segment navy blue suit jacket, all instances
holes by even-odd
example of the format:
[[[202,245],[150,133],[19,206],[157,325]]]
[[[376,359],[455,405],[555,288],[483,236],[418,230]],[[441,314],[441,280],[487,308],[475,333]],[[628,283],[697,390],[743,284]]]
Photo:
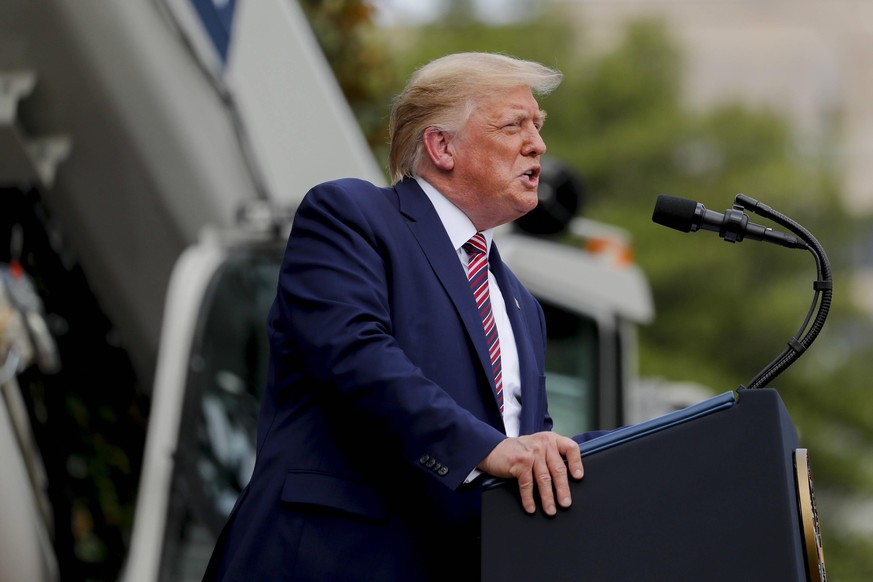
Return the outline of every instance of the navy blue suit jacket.
[[[271,349],[269,376],[258,431],[258,455],[252,479],[240,497],[217,544],[207,577],[229,580],[407,580],[479,578],[479,493],[462,485],[469,472],[505,437],[489,369],[486,342],[464,269],[432,204],[414,180],[408,179],[390,188],[379,188],[362,180],[346,179],[319,185],[308,193],[296,214],[268,324]],[[545,394],[544,358],[546,335],[542,309],[500,258],[493,244],[489,263],[503,293],[517,344],[521,375],[522,435],[552,429]]]

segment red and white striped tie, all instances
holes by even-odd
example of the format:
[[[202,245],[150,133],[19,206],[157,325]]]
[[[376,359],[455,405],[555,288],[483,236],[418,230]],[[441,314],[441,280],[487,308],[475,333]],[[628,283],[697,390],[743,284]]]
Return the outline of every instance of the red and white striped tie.
[[[502,381],[502,370],[499,337],[491,306],[488,279],[488,266],[487,247],[484,235],[476,233],[463,247],[468,254],[467,274],[482,321],[488,347],[493,376],[495,383],[497,399],[501,413],[504,411],[504,405]]]

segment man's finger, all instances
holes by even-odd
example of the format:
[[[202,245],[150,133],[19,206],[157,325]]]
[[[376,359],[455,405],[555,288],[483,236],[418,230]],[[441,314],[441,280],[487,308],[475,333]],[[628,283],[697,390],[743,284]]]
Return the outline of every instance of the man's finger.
[[[532,514],[536,512],[536,504],[534,498],[534,484],[532,474],[529,470],[527,472],[518,478],[519,488],[522,503],[523,507],[527,513]]]
[[[533,469],[543,509],[547,515],[555,515],[556,511],[553,488],[553,480],[547,460],[541,456],[537,456],[534,462]]]
[[[581,479],[584,475],[584,467],[582,462],[581,453],[579,449],[579,445],[571,439],[567,439],[570,441],[568,444],[566,449],[562,450],[562,453],[566,459],[569,473],[574,479]]]
[[[570,506],[572,502],[567,471],[567,466],[565,465],[564,458],[557,450],[551,450],[547,452],[547,460],[557,501],[560,506],[566,508]]]

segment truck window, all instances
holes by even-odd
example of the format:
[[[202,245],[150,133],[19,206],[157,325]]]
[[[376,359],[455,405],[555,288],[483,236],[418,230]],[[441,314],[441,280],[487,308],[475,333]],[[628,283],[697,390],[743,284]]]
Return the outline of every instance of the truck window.
[[[201,580],[217,536],[239,493],[250,477],[254,463],[258,412],[266,376],[267,356],[266,317],[275,293],[282,248],[270,247],[233,252],[217,272],[204,301],[193,346],[168,513],[161,567],[161,580],[174,581]]]
[[[598,359],[599,355],[598,329],[594,320],[547,302],[540,299],[547,325],[546,383],[550,413],[554,421],[554,431],[570,436],[599,428],[597,414]]]

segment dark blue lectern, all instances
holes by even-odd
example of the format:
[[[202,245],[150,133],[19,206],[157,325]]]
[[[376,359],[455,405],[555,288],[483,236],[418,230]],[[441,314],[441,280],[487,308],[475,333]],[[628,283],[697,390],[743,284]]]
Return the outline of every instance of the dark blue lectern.
[[[660,581],[752,582],[795,581],[825,582],[825,573],[806,450],[799,448],[796,430],[778,393],[769,388],[726,394],[696,406],[641,425],[625,428],[582,445],[586,478],[572,484],[573,506],[551,518],[540,512],[529,516],[522,511],[515,482],[492,483],[483,493],[482,548],[482,581],[491,582],[514,580],[579,580],[603,582]]]

